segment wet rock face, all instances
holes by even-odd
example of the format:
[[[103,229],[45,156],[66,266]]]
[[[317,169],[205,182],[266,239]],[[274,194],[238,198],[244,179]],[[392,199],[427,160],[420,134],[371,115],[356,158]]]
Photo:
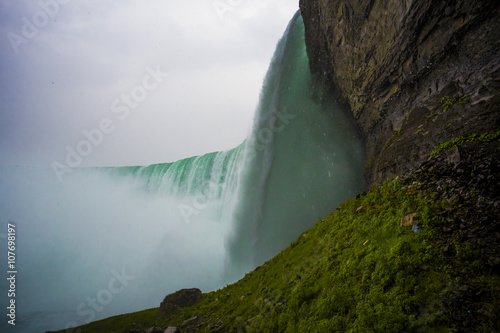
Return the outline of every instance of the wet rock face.
[[[307,50],[311,68],[316,77],[327,83],[349,107],[365,137],[368,162],[366,175],[370,184],[380,183],[383,179],[401,174],[415,167],[424,160],[436,145],[457,136],[491,131],[500,126],[498,100],[500,80],[500,2],[486,0],[464,1],[402,0],[300,0],[300,6],[305,25]],[[419,125],[428,125],[420,133],[426,137],[406,137],[393,147],[406,155],[381,153],[394,150],[386,145],[395,133],[412,129],[414,133],[420,130]],[[459,117],[443,117],[434,120],[435,114],[460,107]],[[457,104],[461,97],[467,103]],[[414,123],[407,124],[410,117]],[[447,100],[449,105],[443,107]]]

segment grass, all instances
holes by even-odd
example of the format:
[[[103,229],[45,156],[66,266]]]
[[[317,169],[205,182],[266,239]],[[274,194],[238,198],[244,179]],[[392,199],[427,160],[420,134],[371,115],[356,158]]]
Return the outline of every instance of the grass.
[[[154,326],[156,323],[161,324],[165,323],[157,321],[158,307],[153,309],[150,309],[133,313],[116,316],[93,322],[83,326],[60,331],[63,332],[79,333],[84,332],[107,333],[112,333],[127,332],[132,329],[148,327]]]

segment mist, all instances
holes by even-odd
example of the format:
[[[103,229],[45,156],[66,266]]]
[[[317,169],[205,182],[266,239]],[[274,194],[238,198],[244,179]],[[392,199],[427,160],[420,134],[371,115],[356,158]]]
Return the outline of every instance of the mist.
[[[70,175],[62,183],[53,177],[50,169],[4,168],[0,172],[1,195],[0,211],[10,219],[2,223],[1,230],[7,230],[7,221],[17,226],[17,257],[18,277],[16,301],[18,305],[18,331],[38,331],[75,326],[110,316],[158,306],[165,295],[185,287],[197,287],[206,292],[220,287],[223,283],[222,273],[225,255],[223,240],[229,226],[219,219],[221,206],[218,198],[210,197],[210,201],[201,194],[169,196],[145,191],[141,183],[127,177],[116,178],[101,170],[79,170]],[[2,279],[1,290],[9,290],[6,281]],[[2,239],[1,250],[7,252],[6,242]],[[7,328],[4,320],[1,327]]]

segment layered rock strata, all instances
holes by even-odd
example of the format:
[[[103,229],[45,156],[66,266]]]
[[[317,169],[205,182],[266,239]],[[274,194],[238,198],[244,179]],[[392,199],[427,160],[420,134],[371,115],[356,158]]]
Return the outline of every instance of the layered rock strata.
[[[485,0],[466,1],[394,0],[300,0],[300,6],[305,25],[307,50],[312,72],[334,90],[340,99],[346,103],[355,119],[366,141],[367,164],[366,175],[369,185],[377,184],[387,178],[404,174],[426,160],[433,149],[441,143],[459,136],[466,136],[496,131],[500,126],[500,2]]]

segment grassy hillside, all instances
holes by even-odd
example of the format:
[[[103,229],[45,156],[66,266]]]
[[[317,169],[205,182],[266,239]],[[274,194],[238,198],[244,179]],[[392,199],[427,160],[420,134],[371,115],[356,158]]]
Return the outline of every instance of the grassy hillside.
[[[152,326],[162,327],[175,326],[186,332],[420,332],[499,332],[500,304],[500,284],[498,255],[498,182],[495,178],[494,187],[484,186],[479,180],[496,175],[498,142],[491,144],[470,143],[469,151],[476,155],[468,161],[462,151],[462,161],[450,163],[447,154],[437,154],[428,165],[402,180],[396,179],[346,202],[312,228],[302,234],[284,251],[237,282],[220,290],[202,295],[202,300],[193,306],[172,312],[167,319],[158,319],[156,309],[106,319],[72,330],[76,332],[140,332]],[[412,230],[412,226],[401,226],[402,218],[411,214],[419,232]]]

